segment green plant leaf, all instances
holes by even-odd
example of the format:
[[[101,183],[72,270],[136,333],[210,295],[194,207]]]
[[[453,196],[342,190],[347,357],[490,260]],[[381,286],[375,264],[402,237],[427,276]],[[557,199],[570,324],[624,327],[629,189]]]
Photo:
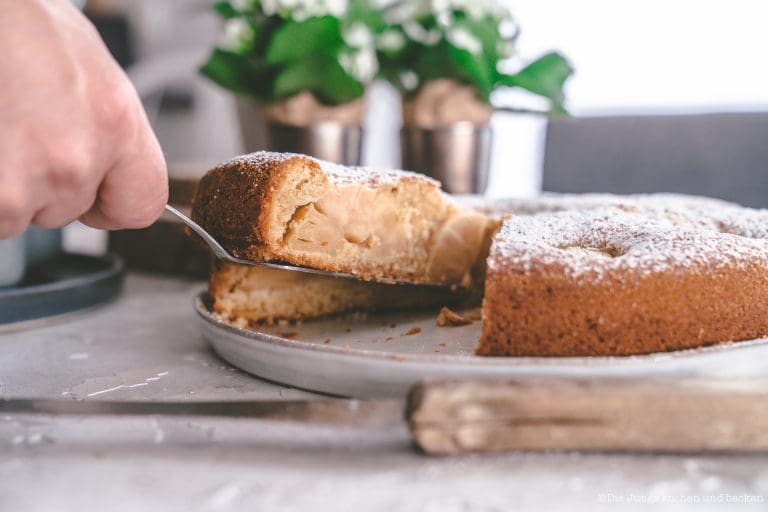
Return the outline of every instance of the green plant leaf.
[[[213,10],[222,18],[227,19],[234,18],[240,16],[240,13],[227,1],[218,1],[213,6]]]
[[[467,79],[474,85],[480,98],[487,101],[489,96],[493,89],[494,84],[494,80],[489,62],[483,55],[478,55],[463,49],[448,45],[448,54],[454,62],[457,68],[465,74]]]
[[[327,53],[334,54],[338,48],[343,42],[340,31],[340,23],[338,19],[330,16],[311,18],[301,22],[289,22],[275,31],[266,49],[265,60],[267,64],[280,64],[292,62],[307,58],[314,54],[321,53]]]
[[[440,44],[432,48],[419,44],[410,45],[402,55],[400,62],[414,62],[413,67],[414,72],[418,75],[421,83],[438,78],[452,78],[455,73],[455,64],[448,55],[445,42],[441,42]],[[396,72],[400,72],[399,62],[395,61],[394,68]]]
[[[498,54],[497,50],[498,44],[502,39],[498,32],[498,22],[489,17],[479,19],[469,18],[464,18],[456,21],[455,26],[466,30],[480,41],[485,57],[495,63],[498,59]]]
[[[336,60],[328,60],[322,74],[323,78],[314,91],[318,99],[325,103],[335,105],[345,103],[362,97],[365,91],[364,86],[346,72]]]
[[[306,90],[312,90],[318,85],[321,78],[318,74],[319,69],[313,62],[300,62],[289,66],[279,72],[276,77],[273,88],[275,99],[283,99]]]
[[[328,57],[322,56],[311,60],[294,63],[279,72],[275,80],[273,89],[275,100],[283,99],[303,91],[310,91],[322,102],[330,104],[341,104],[361,97],[364,92],[363,86],[348,74],[335,60]]]
[[[556,52],[551,52],[530,63],[515,75],[501,75],[499,82],[503,85],[523,88],[533,93],[550,99],[556,107],[562,104],[564,100],[563,85],[573,72],[573,68],[563,56]]]
[[[268,83],[263,72],[254,65],[246,56],[217,48],[215,48],[207,60],[200,68],[200,73],[223,87],[232,91],[249,95],[261,99],[265,93],[264,86]]]

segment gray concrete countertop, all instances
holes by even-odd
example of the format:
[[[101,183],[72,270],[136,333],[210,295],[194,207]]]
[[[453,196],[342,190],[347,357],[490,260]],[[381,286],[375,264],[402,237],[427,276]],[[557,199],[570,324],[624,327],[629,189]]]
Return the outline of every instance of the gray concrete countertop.
[[[209,510],[378,510],[385,511],[648,510],[648,502],[655,503],[654,510],[766,510],[768,506],[768,456],[714,456],[530,454],[428,458],[413,451],[404,426],[379,431],[251,420],[161,418],[64,418],[24,415],[0,415],[0,510],[151,510],[174,511]],[[0,334],[0,397],[16,397],[171,400],[302,399],[318,395],[262,381],[228,366],[211,353],[197,330],[192,301],[203,283],[129,274],[123,296],[114,303],[46,327]]]

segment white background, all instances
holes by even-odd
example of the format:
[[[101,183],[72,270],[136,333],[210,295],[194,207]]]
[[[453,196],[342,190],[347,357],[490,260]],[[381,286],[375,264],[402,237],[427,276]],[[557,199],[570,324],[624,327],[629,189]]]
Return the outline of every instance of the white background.
[[[760,110],[768,110],[768,25],[768,2],[753,0],[647,0],[641,1],[581,0],[507,0],[522,30],[517,47],[522,56],[531,58],[551,49],[558,49],[568,56],[576,71],[567,86],[568,107],[574,115],[603,115],[633,113],[667,113]],[[490,195],[529,195],[538,191],[544,122],[533,118],[498,115],[494,121],[497,136],[494,152],[492,180],[489,190]],[[494,99],[500,103],[513,99],[516,95],[502,93]]]

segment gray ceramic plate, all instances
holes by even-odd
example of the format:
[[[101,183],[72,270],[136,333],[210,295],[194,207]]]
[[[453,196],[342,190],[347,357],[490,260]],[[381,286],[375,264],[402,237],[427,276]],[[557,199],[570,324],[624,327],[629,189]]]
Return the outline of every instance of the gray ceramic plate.
[[[195,303],[204,336],[223,359],[256,376],[300,388],[338,395],[364,398],[402,396],[416,383],[428,377],[470,377],[477,378],[541,376],[687,377],[710,376],[715,377],[768,376],[768,340],[763,339],[726,344],[696,350],[628,357],[545,358],[528,357],[494,358],[473,356],[473,351],[480,332],[480,322],[460,327],[436,327],[436,312],[388,313],[338,317],[306,322],[299,325],[265,327],[259,332],[234,327],[213,317],[202,294]]]
[[[63,253],[53,259],[29,268],[23,281],[14,287],[0,289],[0,332],[29,328],[46,324],[66,318],[69,314],[103,304],[112,300],[121,293],[123,278],[123,262],[118,258],[110,255],[99,257]]]

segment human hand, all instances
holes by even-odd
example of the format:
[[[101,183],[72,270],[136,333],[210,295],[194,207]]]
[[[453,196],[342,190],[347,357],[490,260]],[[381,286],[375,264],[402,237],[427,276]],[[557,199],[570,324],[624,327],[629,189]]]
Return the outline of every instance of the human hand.
[[[21,233],[31,223],[50,228],[63,226],[78,218],[87,225],[101,229],[144,228],[159,217],[167,200],[167,174],[162,152],[148,122],[136,92],[126,76],[110,55],[93,26],[68,0],[25,0],[0,3],[4,9],[0,20],[0,41],[3,45],[3,56],[0,60],[0,224],[0,239]]]

